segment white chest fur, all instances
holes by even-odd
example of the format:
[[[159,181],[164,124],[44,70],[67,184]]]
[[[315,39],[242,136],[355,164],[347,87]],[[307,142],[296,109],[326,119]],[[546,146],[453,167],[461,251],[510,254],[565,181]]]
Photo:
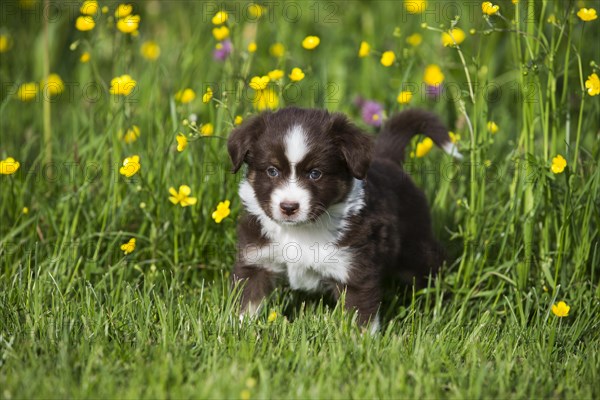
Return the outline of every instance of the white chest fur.
[[[245,255],[246,262],[259,264],[274,272],[287,274],[290,286],[294,289],[299,289],[313,291],[319,290],[323,280],[332,280],[344,284],[348,279],[352,262],[351,249],[337,246],[335,235],[327,230],[310,225],[304,226],[283,227],[277,226],[278,229],[269,232],[270,244],[266,246],[249,250]]]
[[[291,288],[312,291],[318,291],[326,279],[341,283],[347,282],[353,263],[354,255],[352,249],[336,245],[347,227],[347,218],[361,210],[364,205],[362,182],[356,181],[347,200],[330,208],[326,214],[314,222],[296,225],[286,225],[277,223],[270,219],[259,206],[253,189],[249,183],[245,181],[240,184],[240,195],[248,212],[259,218],[264,233],[270,240],[269,244],[262,247],[250,246],[245,249],[243,256],[247,263],[260,265],[274,272],[286,274]]]

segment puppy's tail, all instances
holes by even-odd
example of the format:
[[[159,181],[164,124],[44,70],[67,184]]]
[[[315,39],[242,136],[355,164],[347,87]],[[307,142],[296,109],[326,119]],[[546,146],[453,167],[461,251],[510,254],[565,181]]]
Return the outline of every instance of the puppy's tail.
[[[418,134],[423,134],[431,138],[433,142],[441,148],[447,153],[458,159],[463,158],[454,143],[450,140],[448,130],[438,116],[431,112],[419,109],[409,109],[396,114],[389,119],[385,124],[377,138],[374,151],[375,157],[381,157],[403,162],[404,158],[405,149],[412,137]]]

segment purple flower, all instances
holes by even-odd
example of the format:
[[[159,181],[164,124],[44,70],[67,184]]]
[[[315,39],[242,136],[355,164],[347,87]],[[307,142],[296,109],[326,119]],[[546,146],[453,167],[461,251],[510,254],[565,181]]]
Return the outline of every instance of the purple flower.
[[[362,100],[357,102],[361,110],[361,114],[364,121],[369,125],[377,127],[381,126],[383,117],[383,106],[379,103],[375,101],[370,100],[362,101]]]
[[[218,61],[222,61],[226,60],[233,50],[232,43],[229,39],[227,39],[223,41],[218,43],[217,44],[214,51],[213,52],[213,59],[217,60]]]
[[[439,85],[426,85],[426,94],[429,98],[434,99],[438,99],[441,94],[442,90],[442,84],[437,84]]]

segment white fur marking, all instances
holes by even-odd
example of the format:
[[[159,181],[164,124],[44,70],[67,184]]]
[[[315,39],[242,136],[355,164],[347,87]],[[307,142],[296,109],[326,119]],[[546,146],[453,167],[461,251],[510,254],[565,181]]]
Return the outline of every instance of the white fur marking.
[[[365,200],[364,181],[363,181],[354,178],[351,190],[346,200],[330,207],[328,211],[332,219],[336,219],[335,224],[339,225],[340,237],[347,227],[348,221],[348,217],[358,214],[362,210],[365,205]]]
[[[261,306],[262,306],[262,302],[261,301],[258,305],[252,302],[248,302],[244,310],[241,310],[239,317],[239,319],[240,323],[244,323],[242,322],[247,318],[251,320],[255,318],[257,316]]]
[[[268,219],[268,218],[260,206],[257,199],[256,200],[255,192],[251,185],[247,180],[243,180],[240,184],[239,191],[239,195],[246,209],[250,214],[261,217],[263,216]],[[263,222],[263,218],[261,218],[261,222]]]
[[[378,312],[370,321],[369,324],[369,331],[371,335],[375,335],[379,332],[380,328],[380,317]]]
[[[305,221],[309,213],[311,196],[309,192],[298,184],[296,169],[296,165],[305,157],[308,151],[308,146],[306,142],[306,134],[300,125],[294,125],[286,135],[285,140],[285,154],[290,166],[291,173],[289,178],[283,186],[274,190],[271,195],[271,211],[276,220],[285,220],[287,219],[280,209],[281,202],[297,202],[299,205],[298,213],[294,215],[293,222],[300,222]]]
[[[285,154],[288,160],[292,167],[293,167],[298,163],[305,157],[308,152],[308,145],[306,140],[307,136],[305,132],[300,125],[294,125],[287,134],[285,140]]]

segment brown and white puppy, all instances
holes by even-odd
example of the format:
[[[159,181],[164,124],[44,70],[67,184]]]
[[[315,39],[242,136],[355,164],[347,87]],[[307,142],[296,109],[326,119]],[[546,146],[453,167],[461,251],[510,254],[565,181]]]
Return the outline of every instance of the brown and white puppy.
[[[427,201],[422,192],[401,169],[405,148],[414,134],[427,134],[438,145],[455,156],[460,156],[451,142],[445,125],[432,113],[416,109],[402,112],[389,119],[373,144],[372,140],[342,114],[322,110],[290,107],[274,112],[266,112],[252,118],[231,133],[228,146],[234,173],[247,163],[247,174],[238,191],[246,211],[238,223],[238,255],[232,276],[234,283],[244,281],[242,296],[242,312],[255,313],[263,299],[270,294],[279,278],[285,279],[293,289],[331,293],[336,300],[346,290],[346,307],[357,311],[360,324],[371,322],[372,329],[378,329],[377,312],[382,299],[382,284],[392,279],[406,283],[421,282],[443,262],[442,249],[433,236]]]

